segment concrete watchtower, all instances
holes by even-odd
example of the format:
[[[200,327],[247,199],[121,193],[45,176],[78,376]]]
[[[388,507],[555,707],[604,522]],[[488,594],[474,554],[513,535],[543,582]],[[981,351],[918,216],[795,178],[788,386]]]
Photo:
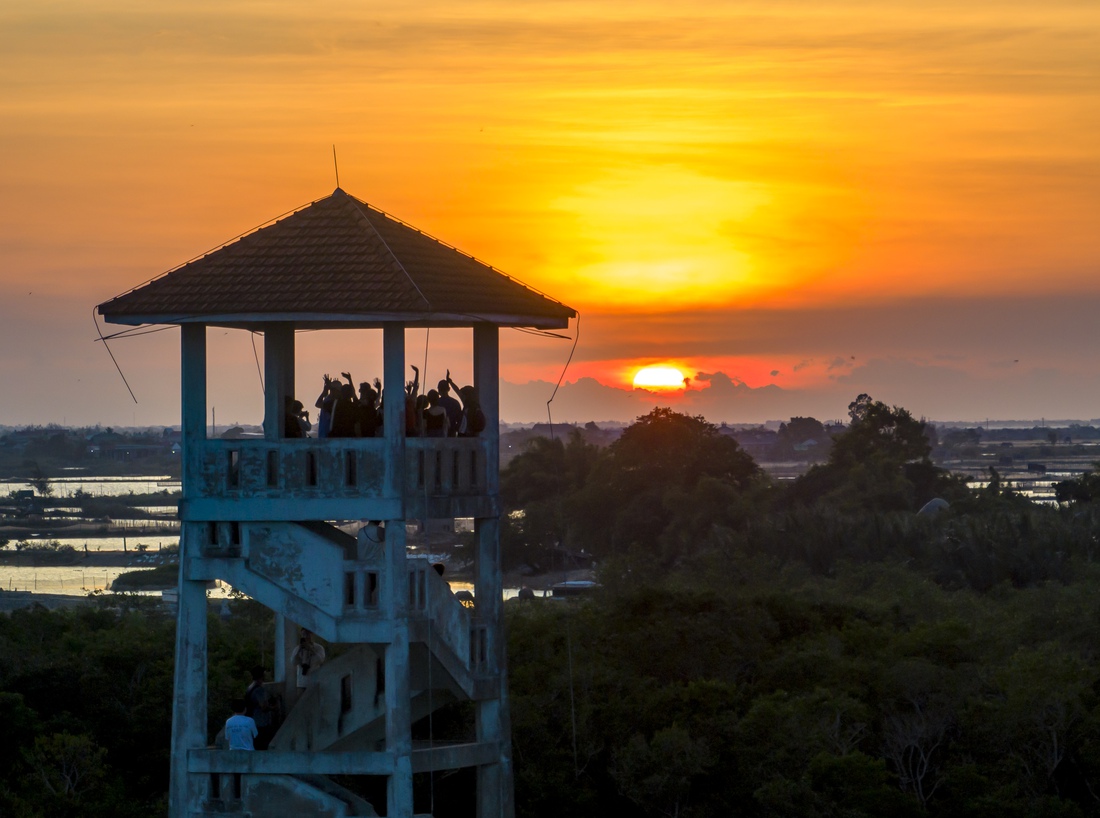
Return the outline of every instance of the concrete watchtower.
[[[375,815],[375,806],[328,776],[375,776],[385,779],[385,814],[397,818],[413,816],[413,773],[475,767],[478,818],[510,818],[514,811],[499,558],[498,435],[498,339],[500,327],[565,328],[576,312],[337,189],[332,195],[98,307],[106,321],[121,324],[177,324],[181,327],[183,458],[182,528],[169,813],[175,818],[241,812],[258,816]],[[210,749],[207,706],[206,582],[221,578],[276,612],[276,683],[288,680],[288,655],[301,626],[346,649],[317,672],[299,698],[293,682],[287,685],[289,713],[266,753]],[[380,328],[383,334],[384,436],[359,438],[284,438],[285,399],[294,393],[296,330]],[[405,328],[472,327],[474,376],[487,426],[479,437],[439,438],[405,437]],[[207,439],[207,327],[239,327],[264,334],[265,414],[263,440]],[[406,554],[405,521],[473,517],[476,531],[475,609],[463,608],[425,559]],[[412,724],[445,702],[474,701],[477,737],[456,745],[412,741]],[[386,540],[381,548],[343,532],[336,522],[385,520]]]

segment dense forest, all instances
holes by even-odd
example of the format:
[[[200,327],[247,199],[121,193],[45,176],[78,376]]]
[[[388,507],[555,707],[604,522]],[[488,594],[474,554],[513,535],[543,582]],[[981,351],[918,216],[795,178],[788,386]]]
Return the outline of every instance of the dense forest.
[[[517,815],[591,816],[1062,816],[1100,815],[1100,540],[1097,525],[1100,479],[1088,473],[1059,487],[1059,505],[1035,505],[995,478],[979,492],[932,464],[925,425],[903,410],[860,395],[824,461],[793,482],[775,483],[731,439],[703,420],[656,408],[603,449],[580,437],[532,439],[502,474],[502,496],[508,509],[502,549],[509,567],[550,568],[580,554],[595,562],[603,590],[585,601],[516,601],[506,605]],[[138,599],[102,599],[68,613],[31,609],[0,618],[0,719],[9,740],[0,744],[0,816],[161,815],[167,774],[173,622]],[[271,656],[271,617],[248,600],[238,600],[228,621],[211,616],[210,714],[212,732],[227,715],[225,702],[247,682],[248,667]],[[436,816],[457,815],[446,798],[435,798]]]

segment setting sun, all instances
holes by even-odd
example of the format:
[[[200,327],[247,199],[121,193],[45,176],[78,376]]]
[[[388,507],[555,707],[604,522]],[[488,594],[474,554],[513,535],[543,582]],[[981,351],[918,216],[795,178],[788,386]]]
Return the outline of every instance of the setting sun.
[[[685,385],[685,379],[681,371],[675,367],[665,366],[652,366],[643,368],[636,373],[633,380],[633,387],[654,390],[668,390],[683,389]]]

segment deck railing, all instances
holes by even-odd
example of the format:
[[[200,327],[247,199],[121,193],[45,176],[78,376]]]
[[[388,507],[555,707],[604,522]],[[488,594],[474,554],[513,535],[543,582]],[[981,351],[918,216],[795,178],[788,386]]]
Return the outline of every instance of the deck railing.
[[[332,438],[321,440],[208,440],[201,443],[187,492],[192,498],[263,499],[294,498],[374,498],[382,496],[386,469],[387,442],[383,439]],[[410,438],[406,440],[404,488],[407,496],[428,498],[451,497],[477,497],[487,492],[487,440],[474,438]]]

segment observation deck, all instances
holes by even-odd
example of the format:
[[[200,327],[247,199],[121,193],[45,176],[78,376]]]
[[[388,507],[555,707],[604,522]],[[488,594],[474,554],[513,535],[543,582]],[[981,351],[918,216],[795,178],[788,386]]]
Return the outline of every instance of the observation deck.
[[[407,438],[397,453],[384,438],[347,438],[260,440],[200,440],[189,453],[187,492],[180,504],[181,520],[282,520],[429,519],[496,516],[500,514],[499,500],[491,488],[497,469],[489,466],[497,448],[488,438]],[[404,489],[398,496],[386,486],[399,485]],[[398,473],[404,474],[399,484],[395,477]]]

